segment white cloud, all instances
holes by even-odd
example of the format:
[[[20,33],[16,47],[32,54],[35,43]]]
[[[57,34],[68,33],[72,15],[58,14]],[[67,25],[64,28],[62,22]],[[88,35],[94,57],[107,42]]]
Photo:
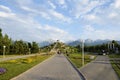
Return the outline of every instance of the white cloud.
[[[88,14],[88,15],[83,16],[83,18],[90,21],[93,20],[98,20],[98,17],[96,15],[92,14]]]
[[[68,17],[67,17],[60,13],[52,9],[42,8],[41,7],[35,8],[30,6],[31,2],[31,0],[29,3],[29,1],[25,3],[25,2],[16,1],[18,4],[17,8],[21,9],[25,12],[28,12],[25,14],[21,14],[13,13],[11,9],[8,7],[3,7],[2,5],[2,9],[4,9],[4,11],[0,11],[0,23],[4,24],[4,26],[0,27],[3,29],[3,33],[7,33],[11,38],[15,40],[18,39],[22,39],[28,41],[39,41],[37,42],[45,40],[50,39],[56,40],[59,39],[63,41],[65,41],[71,39],[72,39],[71,35],[67,32],[61,29],[56,26],[52,26],[44,24],[41,23],[34,19],[34,16],[34,15],[41,16],[47,19],[51,19],[57,21],[65,22],[69,22],[72,20]],[[52,5],[51,5],[52,7],[54,6]],[[1,10],[1,5],[0,8]],[[31,16],[32,14],[33,16]],[[67,36],[67,40],[66,38]],[[55,9],[55,6],[54,7]]]
[[[90,25],[86,25],[85,28],[86,31],[94,31],[94,28]]]
[[[42,30],[48,34],[46,35],[48,38],[49,39],[56,40],[60,40],[65,41],[73,39],[68,33],[68,32],[65,31],[56,27],[48,25],[45,25],[41,28],[39,29]],[[67,36],[67,40],[66,38]]]
[[[92,40],[101,39],[113,39],[117,40],[115,39],[119,40],[120,38],[118,37],[120,34],[119,29],[118,31],[116,30],[112,30],[112,31],[108,29],[104,30],[106,29],[102,30],[104,29],[97,29],[94,27],[90,25],[87,25],[85,26],[83,32],[84,30],[82,38],[83,37],[84,39],[87,35],[87,38],[94,39]],[[117,32],[114,32],[115,31]]]
[[[48,1],[48,4],[54,9],[56,9],[56,7],[52,2]]]
[[[59,20],[61,20],[65,22],[69,22],[70,23],[72,21],[71,18],[64,16],[64,15],[53,10],[49,10],[49,14],[54,17],[58,19]]]
[[[65,4],[65,0],[59,0],[59,2],[62,6],[63,5]]]
[[[120,0],[115,0],[114,6],[116,7],[114,8],[120,8]]]
[[[0,17],[12,17],[16,14],[12,13],[0,12]]]
[[[7,6],[0,5],[0,11],[9,12],[7,13],[12,12],[10,8],[6,7]]]
[[[50,10],[45,9],[47,10],[41,10],[41,11],[27,7],[23,6],[21,8],[25,10],[33,13],[34,14],[40,15],[38,14],[43,15],[41,16],[47,19],[55,19],[60,20],[64,22],[69,22],[69,24],[72,20],[68,17],[64,16],[63,14],[59,13],[54,10],[50,9]]]
[[[33,14],[42,16],[42,17],[47,19],[51,19],[49,15],[46,11],[41,11],[34,9],[24,6],[21,7],[21,8],[29,12],[32,12],[29,14]]]
[[[41,5],[35,5],[33,1],[34,0],[29,0],[31,1],[26,1],[28,2],[24,1],[26,2],[25,4],[23,0],[23,2],[19,1],[16,1],[21,9],[26,10],[24,11],[28,11],[29,14],[31,14],[43,17],[44,18],[50,20],[55,20],[56,21],[57,20],[59,22],[66,22],[71,23],[72,21],[73,20],[69,17],[68,17],[57,11],[56,10],[57,5],[54,4],[54,3],[62,5],[59,7],[63,7],[63,8],[67,7],[66,1],[64,0],[53,1],[49,0],[47,2],[47,6],[43,5],[45,6]],[[48,6],[49,5],[53,8],[48,8]],[[32,6],[36,6],[37,7],[32,7]]]
[[[111,26],[112,27],[112,26],[115,27],[116,26],[116,27],[118,26],[119,27],[120,23],[119,22],[120,21],[120,16],[119,15],[120,15],[120,12],[119,11],[120,11],[120,8],[117,8],[115,7],[115,2],[118,1],[116,0],[114,2],[112,2],[110,4],[107,4],[107,5],[110,5],[105,8],[103,8],[101,7],[101,8],[97,8],[97,9],[95,9],[95,13],[94,12],[92,14],[96,14],[97,15],[97,19],[94,20],[97,21],[97,24],[101,25],[101,26]],[[111,26],[111,25],[113,25]],[[101,12],[100,12],[101,11]],[[98,21],[97,20],[98,20]]]
[[[97,39],[105,39],[107,37],[105,35],[107,34],[102,30],[98,30],[94,28],[94,27],[90,25],[86,25],[84,28],[84,32],[83,35],[86,36],[88,36],[86,37],[94,40]]]
[[[36,41],[38,42],[50,39],[56,40],[60,39],[59,40],[65,41],[73,38],[65,31],[59,28],[53,26],[47,25],[42,25],[35,20],[29,16],[25,16],[25,15],[22,17],[18,16],[20,15],[16,15],[12,17],[10,17],[5,15],[3,18],[3,15],[0,19],[0,23],[4,24],[4,25],[0,27],[3,29],[3,32],[8,34],[12,39],[16,40],[21,39],[27,41]],[[67,40],[66,38],[67,36]]]
[[[120,2],[119,2],[120,0],[114,0],[116,1],[108,0],[87,0],[83,1],[77,1],[79,2],[75,4],[77,4],[74,8],[73,12],[76,18],[77,21],[79,19],[81,23],[82,21],[83,25],[86,24],[92,24],[90,25],[96,24],[100,26],[105,26],[103,27],[108,26],[112,26],[110,27],[118,26],[120,25],[119,20],[120,22],[120,15],[119,17],[120,13],[120,9],[119,6]],[[115,7],[116,6],[118,7]]]
[[[97,6],[101,5],[100,4],[99,1],[95,0],[96,1],[83,0],[85,1],[76,1],[76,3],[74,4],[76,4],[72,11],[72,12],[75,16],[76,18],[80,18],[79,17],[84,15],[91,11],[91,10]]]
[[[60,33],[63,34],[67,34],[67,32],[65,32],[65,31],[55,27],[47,25],[45,25],[44,30],[48,30],[54,32]]]
[[[0,17],[7,17],[11,18],[15,16],[15,14],[11,12],[13,11],[10,9],[10,8],[3,5],[0,5]]]
[[[33,1],[34,0],[21,0],[23,1],[19,0],[15,0],[14,2],[18,3],[17,4],[17,5],[22,6],[30,6],[31,5],[32,7]]]
[[[50,38],[56,40],[54,39],[58,39],[65,40],[72,39],[71,34],[73,34],[77,37],[74,38],[79,37],[83,34],[84,37],[86,37],[94,39],[102,39],[111,38],[118,39],[118,37],[120,34],[119,30],[120,28],[120,15],[120,0],[59,0],[53,1],[55,0],[41,1],[45,4],[39,3],[41,5],[36,5],[39,4],[33,1],[35,0],[27,0],[19,1],[21,0],[16,0],[16,1],[9,2],[11,1],[5,2],[10,6],[15,7],[10,9],[10,8],[6,6],[0,5],[0,23],[5,24],[3,31],[7,32],[13,37],[15,37],[15,39],[22,39],[22,38],[26,40],[37,40],[37,41],[41,40],[50,39]],[[82,25],[86,25],[84,28],[84,33],[82,33],[81,27]],[[75,26],[70,28],[68,28],[65,27],[65,26]],[[81,33],[76,34],[74,33],[80,32],[81,30]],[[116,28],[115,30],[111,29],[115,27]],[[15,5],[11,5],[11,4],[16,3]],[[71,33],[64,31],[67,30]],[[72,23],[70,24],[64,24],[66,23]],[[65,30],[63,30],[64,28],[64,26],[65,28]],[[71,13],[68,12],[72,11],[71,12]],[[79,28],[77,27],[78,25],[79,27]],[[93,25],[95,26],[90,26]],[[14,14],[13,12],[14,10]],[[100,27],[101,25],[101,29]]]
[[[19,22],[23,24],[28,24],[28,22],[32,23],[33,21],[26,16],[24,16],[23,18],[21,17],[20,16],[12,12],[9,12],[9,13],[8,12],[0,12],[0,16],[4,20],[5,19],[5,20],[11,20],[11,21],[14,20],[15,22]],[[24,17],[26,17],[26,21],[24,20]],[[27,22],[27,21],[29,21]]]
[[[24,23],[14,20],[9,20],[11,21],[6,20],[2,21],[4,20],[1,21],[1,18],[0,21],[1,22],[3,23],[4,21],[4,26],[1,26],[1,27],[3,30],[3,32],[8,34],[12,39],[16,40],[21,39],[27,41],[36,41],[38,42],[50,39],[55,40],[59,40],[57,39],[64,41],[71,39],[73,38],[65,31],[56,27],[55,27],[48,25],[40,25],[40,23],[31,23],[27,21],[29,20],[25,20],[29,23],[28,24]],[[67,36],[67,40],[66,38]]]
[[[25,6],[21,6],[21,8],[27,11],[36,12],[36,10],[29,8]]]
[[[108,17],[110,18],[114,18],[118,16],[118,14],[116,13],[110,13]]]
[[[56,2],[60,7],[64,9],[68,8],[66,1],[67,0],[56,0]]]
[[[95,12],[97,10],[97,13],[98,13],[98,11],[101,11],[99,13],[101,12],[104,11],[104,8],[101,7],[108,6],[110,4],[110,0],[83,0],[83,1],[79,0],[78,1],[74,0],[74,3],[73,4],[76,4],[72,7],[72,13],[71,14],[73,14],[76,19],[80,19],[81,18],[81,16],[85,16],[89,14],[92,14],[92,13],[97,14]],[[98,10],[99,9],[102,8],[101,10]],[[97,15],[98,15],[98,14]]]
[[[53,26],[47,25],[43,25],[45,26],[38,26],[38,29],[43,30],[49,31],[53,33],[57,33],[64,34],[64,35],[68,33],[63,30]]]

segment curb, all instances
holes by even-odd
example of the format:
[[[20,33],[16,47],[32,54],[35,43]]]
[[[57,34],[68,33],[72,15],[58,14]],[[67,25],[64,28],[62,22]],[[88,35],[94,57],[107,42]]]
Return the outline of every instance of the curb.
[[[68,57],[64,55],[68,61],[69,61],[72,66],[77,72],[82,79],[83,80],[87,80],[84,76],[78,69],[71,61]]]

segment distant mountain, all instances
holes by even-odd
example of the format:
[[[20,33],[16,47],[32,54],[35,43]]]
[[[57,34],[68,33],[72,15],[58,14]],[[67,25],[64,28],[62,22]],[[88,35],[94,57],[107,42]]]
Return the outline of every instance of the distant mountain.
[[[76,46],[80,44],[81,44],[81,40],[77,40],[73,41],[70,41],[65,44],[72,46]]]
[[[117,41],[118,44],[120,44],[120,41]]]
[[[110,42],[112,40],[107,39],[103,40],[100,39],[96,40],[86,39],[84,42],[86,46],[90,46],[99,45],[101,44]],[[72,46],[75,46],[83,44],[82,43],[82,39],[79,39],[77,40],[65,42],[65,44]],[[43,41],[39,43],[39,46],[42,47],[50,45],[54,43],[56,41],[52,40],[46,40],[48,41]],[[116,41],[118,42],[119,45],[120,43],[120,41]]]
[[[86,39],[85,42],[86,43],[92,43],[94,41],[90,39]]]
[[[49,41],[43,41],[39,43],[39,46],[42,47],[50,45],[54,43],[56,41],[52,40],[47,40]]]
[[[93,44],[94,42],[94,41],[90,39],[86,39],[85,41],[85,45],[89,46]]]
[[[103,40],[97,39],[99,40],[95,40],[93,44],[93,45],[97,45],[110,42],[110,41],[112,41],[107,39]]]
[[[90,39],[86,39],[84,42],[86,46],[99,45],[99,44],[108,43],[110,41],[112,41],[107,39],[105,40],[101,40],[99,39],[94,41]],[[81,43],[81,39],[73,41],[72,41],[68,43],[67,44],[67,45],[74,46],[81,45],[82,41]]]

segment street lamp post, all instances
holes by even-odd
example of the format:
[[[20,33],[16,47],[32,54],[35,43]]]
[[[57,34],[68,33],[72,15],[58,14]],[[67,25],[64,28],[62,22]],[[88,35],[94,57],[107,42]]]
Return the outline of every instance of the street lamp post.
[[[6,46],[3,46],[3,58],[5,58],[5,50]]]
[[[82,40],[82,66],[84,66],[84,40]]]
[[[110,51],[110,43],[108,41],[108,55]]]
[[[115,48],[114,43],[112,43],[112,47],[114,51]]]
[[[29,56],[31,53],[31,48],[29,48]]]

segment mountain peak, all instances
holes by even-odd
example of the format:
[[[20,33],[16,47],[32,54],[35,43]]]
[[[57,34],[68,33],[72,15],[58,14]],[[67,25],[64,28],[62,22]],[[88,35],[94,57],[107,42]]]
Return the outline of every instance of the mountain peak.
[[[102,40],[101,39],[95,40],[94,41],[90,39],[86,39],[85,41],[85,45],[89,46],[93,45],[97,45],[105,43],[109,43],[107,42],[112,41],[108,39]],[[71,46],[76,46],[82,43],[81,42],[82,39],[77,39],[79,40],[72,41],[67,44]]]

